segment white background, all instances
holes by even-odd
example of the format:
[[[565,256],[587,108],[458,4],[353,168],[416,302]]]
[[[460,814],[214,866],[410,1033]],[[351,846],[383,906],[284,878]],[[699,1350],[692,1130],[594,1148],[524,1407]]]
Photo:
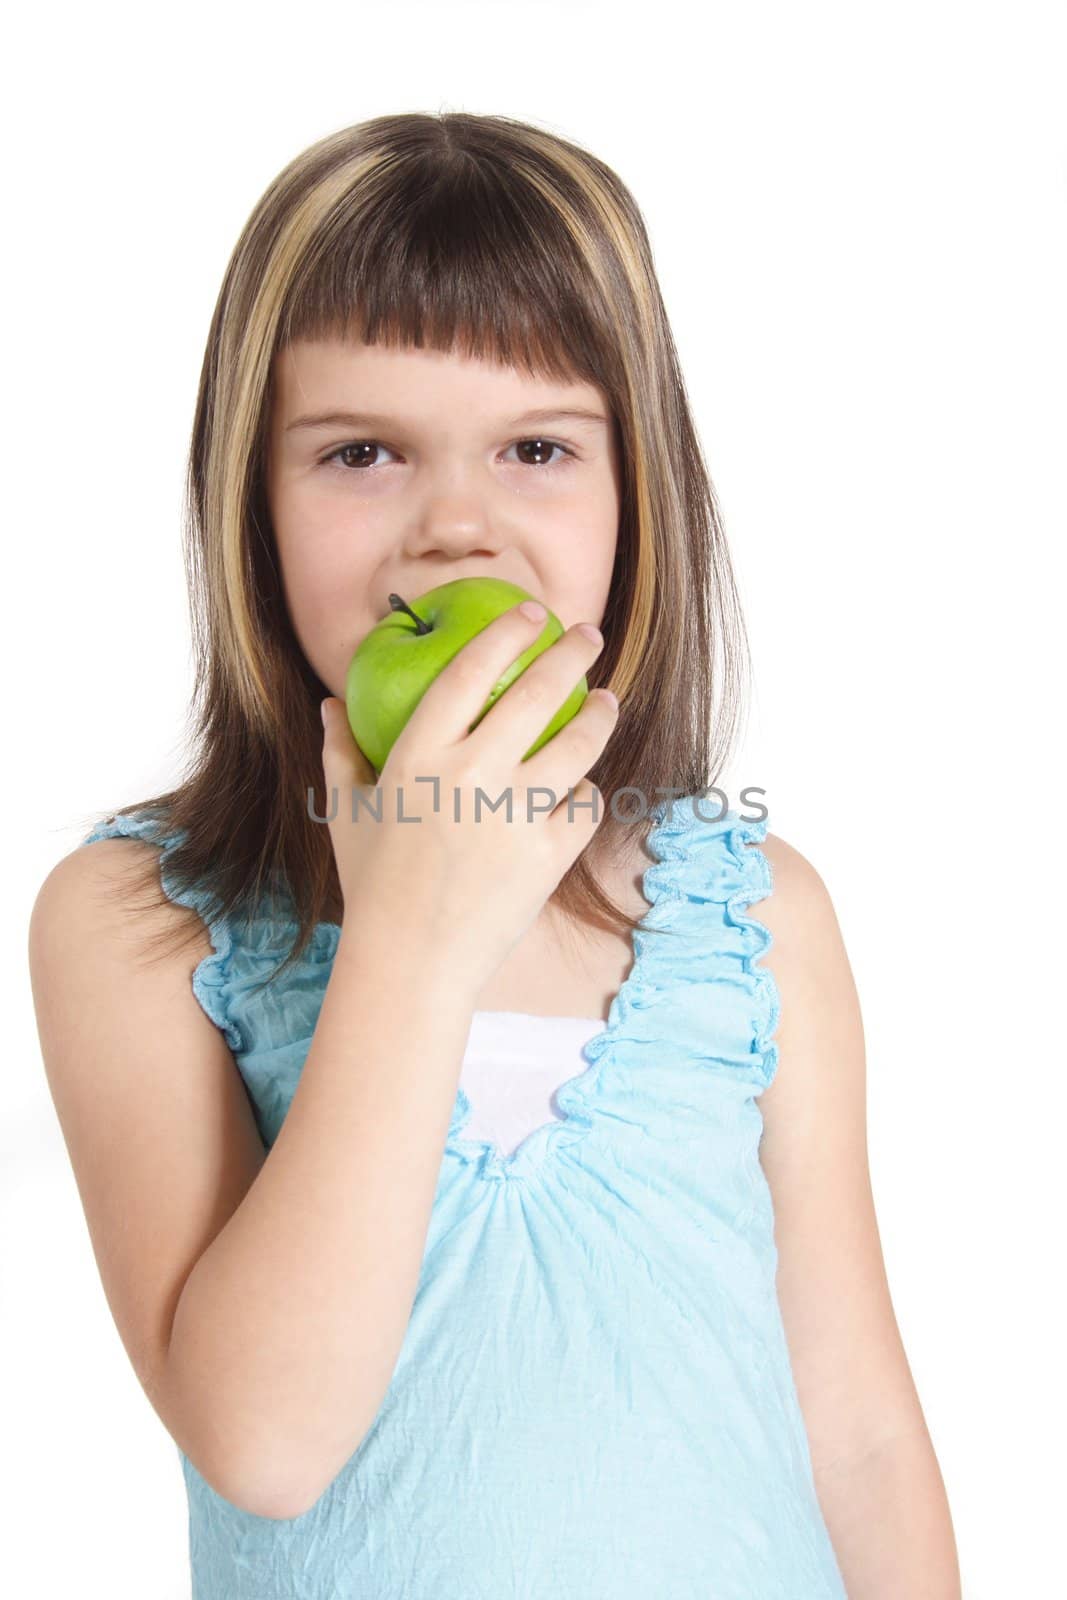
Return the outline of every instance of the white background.
[[[831,890],[859,986],[867,1041],[869,1140],[873,1184],[896,1313],[949,1493],[967,1600],[1046,1592],[1062,1565],[1062,1268],[1063,970],[1059,755],[1064,509],[1065,59],[1062,10],[1053,4],[703,4],[272,5],[50,7],[9,24],[5,97],[5,675],[10,764],[3,789],[9,991],[0,1149],[4,1553],[20,1600],[65,1594],[181,1600],[189,1591],[184,1492],[176,1449],[141,1392],[109,1316],[40,1060],[26,961],[26,927],[39,883],[99,814],[154,792],[179,774],[191,672],[179,529],[181,479],[208,322],[232,246],[256,199],[289,158],[329,131],[383,112],[460,110],[520,116],[586,145],[616,169],[641,204],[742,586],[756,669],[755,707],[733,784],[765,787],[771,828],[810,858]]]

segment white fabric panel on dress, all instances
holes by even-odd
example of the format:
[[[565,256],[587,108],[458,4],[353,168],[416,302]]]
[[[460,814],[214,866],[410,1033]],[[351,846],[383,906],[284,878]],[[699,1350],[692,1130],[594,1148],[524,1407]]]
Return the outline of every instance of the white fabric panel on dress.
[[[464,1130],[464,1138],[489,1141],[507,1157],[531,1132],[560,1117],[552,1101],[557,1087],[588,1068],[581,1047],[605,1028],[600,1018],[550,1017],[507,1011],[474,1011],[459,1082],[471,1104],[471,1114]]]

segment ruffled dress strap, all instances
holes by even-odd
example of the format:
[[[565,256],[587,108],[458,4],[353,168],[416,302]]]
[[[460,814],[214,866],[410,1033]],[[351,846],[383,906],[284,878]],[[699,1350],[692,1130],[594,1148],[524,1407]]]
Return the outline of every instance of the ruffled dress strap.
[[[84,845],[106,838],[124,837],[142,840],[161,848],[160,877],[163,890],[170,902],[197,911],[208,931],[213,951],[199,962],[192,975],[193,993],[207,1016],[222,1031],[231,1050],[239,1051],[244,1043],[241,1032],[230,1014],[228,995],[232,979],[231,968],[234,961],[234,940],[229,921],[218,914],[216,896],[206,887],[179,888],[168,869],[168,855],[185,836],[181,830],[166,831],[156,816],[144,811],[112,815],[95,826],[79,843]]]
[[[653,834],[650,847],[658,862],[650,870],[657,893],[675,907],[674,925],[693,932],[693,964],[680,968],[683,980],[720,983],[733,994],[732,1013],[741,1023],[734,1037],[732,1060],[759,1092],[771,1085],[778,1063],[778,1047],[773,1038],[780,1016],[780,997],[772,969],[760,963],[774,942],[769,929],[748,909],[773,893],[773,873],[761,846],[768,832],[768,819],[746,819],[729,809],[717,818],[718,805],[713,797],[697,795],[678,800],[670,809],[661,828]],[[709,942],[709,921],[719,933]]]
[[[691,1052],[695,1048],[707,1065],[743,1083],[750,1093],[759,1094],[772,1083],[779,1051],[773,1037],[780,1015],[779,993],[772,971],[759,963],[773,942],[770,930],[747,910],[773,892],[772,868],[760,847],[767,834],[767,819],[747,820],[730,810],[717,818],[718,805],[713,796],[690,795],[652,808],[656,824],[647,841],[655,861],[643,874],[644,896],[651,906],[634,938],[635,959],[631,976],[615,999],[606,1034],[591,1043],[586,1052],[594,1059],[601,1051],[669,1039]]]

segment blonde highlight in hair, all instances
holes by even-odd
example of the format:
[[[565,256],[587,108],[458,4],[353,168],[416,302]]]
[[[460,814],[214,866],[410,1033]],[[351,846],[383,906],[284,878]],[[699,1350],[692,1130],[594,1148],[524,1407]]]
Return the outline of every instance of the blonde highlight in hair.
[[[630,931],[638,926],[602,888],[594,863],[614,855],[624,832],[651,820],[612,815],[611,797],[627,788],[648,799],[698,793],[719,780],[738,737],[749,673],[747,638],[720,513],[697,437],[644,223],[632,195],[611,168],[574,143],[510,117],[444,112],[384,115],[332,133],[295,157],[270,184],[249,216],[228,264],[211,321],[198,390],[187,472],[183,538],[194,647],[191,765],[178,788],[122,809],[156,815],[162,831],[183,834],[166,861],[172,887],[210,890],[221,918],[253,913],[266,884],[283,886],[298,933],[279,971],[299,958],[320,923],[340,920],[343,909],[329,832],[310,817],[306,799],[313,790],[317,815],[326,812],[319,702],[329,691],[303,656],[287,611],[266,488],[273,378],[277,355],[295,340],[357,337],[367,343],[434,349],[499,362],[533,375],[596,384],[610,403],[623,480],[615,563],[602,629],[606,644],[587,677],[614,690],[621,703],[616,729],[589,776],[604,796],[604,820],[550,898],[573,922]],[[161,900],[155,854],[141,882]],[[195,914],[181,938],[201,935]]]

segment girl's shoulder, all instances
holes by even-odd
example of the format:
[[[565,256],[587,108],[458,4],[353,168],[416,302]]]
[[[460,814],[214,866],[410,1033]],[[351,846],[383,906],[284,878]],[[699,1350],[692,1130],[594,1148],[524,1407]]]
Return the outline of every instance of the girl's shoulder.
[[[211,949],[210,933],[200,899],[161,892],[161,843],[167,849],[173,841],[159,836],[156,826],[144,815],[113,815],[98,824],[51,868],[39,891],[39,901],[59,905],[64,916],[83,918],[86,926],[112,927],[124,945],[146,951],[162,948],[173,952],[175,966],[195,967]],[[178,930],[184,936],[175,942],[171,936]]]
[[[767,834],[759,850],[767,865],[769,895],[754,908],[768,936],[766,955],[779,998],[780,1024],[776,1029],[789,1063],[787,1071],[778,1073],[763,1106],[770,1131],[780,1122],[799,1127],[816,1094],[851,1097],[852,1089],[845,1086],[844,1060],[862,1060],[862,1027],[855,983],[832,896],[820,872],[804,854],[779,835]],[[837,1072],[836,1091],[822,1081],[833,1076]],[[834,1040],[834,1048],[827,1051],[826,1040]]]
[[[831,896],[821,875],[809,859],[783,837],[766,831],[758,841],[746,840],[747,847],[757,849],[767,864],[767,900],[760,907],[761,920],[765,923],[781,955],[786,955],[815,939],[820,923],[823,933],[828,918],[836,920]]]
[[[191,977],[192,989],[203,1010],[223,1034],[229,1047],[238,1058],[267,1039],[282,1001],[303,1012],[313,1005],[325,983],[340,931],[336,923],[318,923],[298,960],[294,947],[299,931],[292,900],[283,881],[274,874],[253,903],[224,914],[218,892],[203,877],[192,883],[180,881],[171,860],[172,853],[186,835],[144,806],[106,816],[81,841],[77,855],[104,848],[99,841],[115,841],[118,851],[131,851],[131,845],[116,841],[139,841],[145,848],[136,853],[149,863],[163,896],[175,912],[194,913],[190,927],[197,928]],[[290,976],[283,986],[265,993],[291,956]]]

